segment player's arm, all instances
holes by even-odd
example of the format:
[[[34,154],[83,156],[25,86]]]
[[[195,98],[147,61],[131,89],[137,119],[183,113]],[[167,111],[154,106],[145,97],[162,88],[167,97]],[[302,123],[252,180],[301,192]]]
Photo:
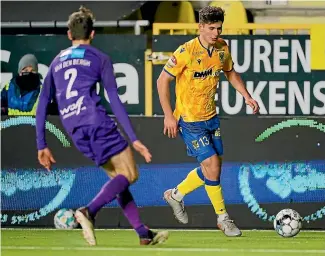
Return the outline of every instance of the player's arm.
[[[170,97],[170,82],[176,78],[176,76],[180,74],[184,69],[187,63],[188,59],[188,54],[186,51],[184,46],[180,46],[174,53],[172,57],[168,61],[164,67],[157,81],[157,88],[159,96],[160,103],[164,113],[165,118],[164,119],[164,134],[171,138],[175,138],[177,134],[177,121],[173,115],[173,111],[171,106]]]
[[[259,107],[257,102],[252,98],[250,94],[247,90],[245,85],[239,74],[234,70],[233,63],[230,53],[228,53],[227,59],[226,59],[223,70],[225,75],[227,79],[236,90],[244,97],[246,104],[247,104],[253,109],[253,113],[255,114],[259,111]]]
[[[45,129],[46,117],[47,107],[51,99],[51,91],[54,87],[54,83],[52,74],[51,69],[51,65],[48,72],[44,80],[39,98],[36,114],[36,134],[38,153],[38,159],[41,165],[42,165],[48,170],[50,170],[52,163],[56,163],[51,152],[48,148],[45,137]]]
[[[123,128],[128,137],[132,143],[134,148],[145,158],[146,162],[151,162],[151,155],[149,151],[137,138],[127,113],[119,97],[118,93],[117,86],[112,64],[109,58],[108,58],[103,61],[102,67],[101,78],[103,86],[106,90],[109,98],[112,111],[116,117],[118,121]]]
[[[160,102],[162,108],[165,116],[168,117],[172,117],[173,115],[173,111],[171,106],[170,97],[170,82],[174,80],[175,76],[171,75],[166,69],[163,69],[157,81],[157,86]]]

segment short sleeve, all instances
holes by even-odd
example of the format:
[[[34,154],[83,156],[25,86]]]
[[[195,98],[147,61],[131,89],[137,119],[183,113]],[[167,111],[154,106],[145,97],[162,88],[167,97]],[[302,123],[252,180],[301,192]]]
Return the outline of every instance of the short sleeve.
[[[184,69],[189,61],[189,54],[184,45],[181,45],[173,54],[167,62],[164,67],[164,70],[170,75],[174,77],[178,76]]]

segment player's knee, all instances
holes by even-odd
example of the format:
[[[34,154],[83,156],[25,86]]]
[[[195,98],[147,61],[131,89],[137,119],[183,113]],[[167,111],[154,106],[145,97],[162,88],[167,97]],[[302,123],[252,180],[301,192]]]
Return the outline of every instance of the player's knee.
[[[133,168],[132,167],[131,176],[131,182],[133,183],[137,181],[139,177],[139,173],[137,167]]]
[[[126,175],[126,177],[128,180],[130,184],[132,184],[136,182],[138,178],[138,175],[133,174],[130,174]]]
[[[206,174],[206,178],[209,180],[220,180],[220,171],[219,171],[215,169],[211,169],[207,171]]]
[[[218,180],[220,179],[221,167],[221,163],[219,157],[216,155],[214,155],[210,157],[201,162],[201,166],[203,166],[205,173],[206,178],[213,180]]]
[[[127,172],[120,172],[119,175],[121,175],[125,177],[131,185],[133,182],[133,178],[131,174]]]
[[[114,170],[107,169],[103,167],[103,169],[110,179],[116,178],[115,177],[117,174],[118,173]]]
[[[130,184],[131,184],[135,183],[138,179],[138,171],[136,170],[129,170],[125,172],[123,172],[123,174],[128,180]]]
[[[131,176],[130,184],[131,183],[135,183],[138,179],[139,176],[138,173],[133,173]]]

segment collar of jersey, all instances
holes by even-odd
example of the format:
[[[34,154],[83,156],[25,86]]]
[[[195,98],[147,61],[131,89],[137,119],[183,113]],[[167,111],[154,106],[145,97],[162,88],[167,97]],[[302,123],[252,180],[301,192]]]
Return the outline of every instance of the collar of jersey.
[[[197,38],[200,44],[208,53],[209,57],[212,57],[213,52],[214,48],[214,46],[212,47],[211,52],[210,52],[208,48],[204,47],[199,38],[198,36]]]

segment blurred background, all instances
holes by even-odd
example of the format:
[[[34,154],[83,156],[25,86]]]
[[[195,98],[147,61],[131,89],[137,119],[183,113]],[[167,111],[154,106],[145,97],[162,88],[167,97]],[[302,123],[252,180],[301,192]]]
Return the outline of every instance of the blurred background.
[[[218,113],[221,119],[221,128],[225,151],[222,183],[225,199],[229,213],[242,229],[273,229],[272,222],[276,213],[287,206],[296,210],[303,216],[305,229],[325,229],[325,5],[324,1],[269,0],[251,1],[228,1],[54,1],[1,1],[1,148],[1,222],[3,227],[53,227],[53,215],[61,208],[75,209],[86,204],[106,181],[106,175],[86,159],[73,147],[60,122],[54,101],[48,110],[47,140],[58,162],[51,174],[46,174],[39,165],[36,158],[35,125],[35,104],[27,111],[10,108],[10,82],[17,74],[18,63],[25,54],[33,54],[38,60],[38,70],[41,83],[52,60],[61,49],[71,46],[66,36],[68,15],[77,10],[81,4],[92,10],[96,18],[96,37],[92,44],[110,55],[113,61],[121,99],[130,115],[138,136],[153,152],[153,163],[148,165],[137,155],[140,171],[140,180],[131,189],[139,206],[144,220],[152,228],[215,228],[215,215],[203,188],[196,191],[184,199],[190,218],[188,226],[181,226],[173,217],[172,213],[162,199],[163,192],[179,183],[197,163],[186,155],[186,149],[181,139],[171,140],[163,136],[163,113],[159,103],[156,82],[163,66],[179,45],[197,36],[198,11],[206,5],[221,6],[226,13],[222,37],[228,42],[235,65],[235,70],[240,73],[249,91],[260,104],[260,115],[254,116],[246,106],[242,97],[233,89],[222,74],[216,98]],[[129,225],[115,203],[102,210],[96,223],[97,227],[125,228]],[[102,102],[111,114],[106,94],[98,83],[98,92],[102,97]],[[34,104],[40,91],[35,90]],[[175,100],[173,83],[171,99]]]

